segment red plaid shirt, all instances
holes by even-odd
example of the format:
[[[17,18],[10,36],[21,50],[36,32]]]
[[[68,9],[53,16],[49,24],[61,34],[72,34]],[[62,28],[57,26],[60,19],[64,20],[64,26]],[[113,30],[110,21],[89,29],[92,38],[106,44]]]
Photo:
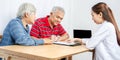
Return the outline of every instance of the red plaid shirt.
[[[38,38],[48,38],[52,36],[50,35],[62,35],[66,33],[66,32],[62,26],[61,25],[61,24],[56,25],[53,29],[51,28],[49,23],[48,22],[48,18],[49,16],[46,17],[37,19],[33,25],[30,32],[30,35],[35,37]]]

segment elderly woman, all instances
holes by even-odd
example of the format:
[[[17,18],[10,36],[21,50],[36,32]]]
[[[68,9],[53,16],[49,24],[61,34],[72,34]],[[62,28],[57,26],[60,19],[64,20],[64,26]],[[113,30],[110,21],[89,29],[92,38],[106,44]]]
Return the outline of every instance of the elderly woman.
[[[36,12],[36,8],[34,7],[35,6],[29,3],[25,3],[23,4],[19,7],[19,9],[17,15],[17,17],[16,18],[11,20],[6,27],[3,33],[3,35],[2,39],[0,43],[0,46],[14,45],[18,44],[16,45],[23,45],[34,46],[43,44],[48,43],[52,43],[52,41],[51,40],[41,39],[34,39],[30,37],[29,33],[29,29],[28,24],[33,24],[35,19]]]

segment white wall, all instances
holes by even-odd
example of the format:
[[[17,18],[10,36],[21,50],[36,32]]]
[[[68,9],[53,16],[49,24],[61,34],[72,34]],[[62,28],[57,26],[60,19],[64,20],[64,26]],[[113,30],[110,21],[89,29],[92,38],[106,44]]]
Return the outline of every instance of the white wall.
[[[114,0],[116,1],[112,0],[114,1],[110,0],[1,0],[0,3],[0,34],[2,34],[4,29],[7,24],[11,19],[16,17],[16,13],[20,4],[22,4],[24,2],[28,2],[32,3],[36,6],[37,10],[37,18],[40,17],[47,16],[45,15],[49,14],[50,11],[53,6],[60,6],[64,8],[66,12],[65,16],[62,22],[62,24],[71,37],[72,39],[73,33],[73,29],[90,29],[94,32],[95,31],[97,26],[96,25],[92,20],[91,17],[91,7],[95,4],[100,1],[103,1],[107,3],[111,8],[113,12],[119,27],[120,29],[120,19],[119,21],[120,17],[120,3],[119,5],[120,0]],[[87,53],[77,54],[79,55],[74,55],[73,60],[91,60],[91,58],[92,54],[89,52],[85,52]]]
[[[64,20],[66,20],[63,22],[68,22],[67,18],[68,20],[67,16],[68,18],[70,16],[69,11],[70,13],[70,7],[69,0],[64,0],[66,1],[62,0],[3,0],[1,1],[0,2],[0,10],[1,8],[0,13],[0,28],[1,26],[0,30],[0,34],[2,34],[4,29],[7,24],[11,19],[16,17],[16,13],[20,4],[22,4],[24,2],[28,2],[32,3],[36,6],[37,10],[37,18],[40,17],[42,17],[48,15],[51,10],[53,6],[62,6],[64,9],[65,7],[66,13]]]
[[[91,15],[91,7],[95,4],[99,2],[106,2],[112,10],[114,15],[116,19],[118,24],[119,24],[119,30],[120,28],[120,6],[119,8],[120,3],[119,5],[120,0],[113,1],[109,0],[81,0],[83,1],[79,0],[71,0],[72,3],[71,8],[72,8],[71,15],[72,18],[70,26],[71,24],[72,26],[72,28],[85,29],[90,29],[94,32],[97,26],[96,25],[92,20]]]

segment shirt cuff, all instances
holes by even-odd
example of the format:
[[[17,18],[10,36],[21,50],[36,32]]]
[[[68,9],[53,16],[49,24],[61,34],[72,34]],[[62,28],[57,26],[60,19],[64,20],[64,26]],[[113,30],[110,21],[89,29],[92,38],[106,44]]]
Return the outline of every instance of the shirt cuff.
[[[86,38],[81,40],[83,41],[82,42],[86,44],[87,41],[91,39],[87,38],[89,39]]]
[[[44,44],[44,40],[40,39],[42,40],[35,40],[35,44],[36,43],[35,45],[41,45]]]

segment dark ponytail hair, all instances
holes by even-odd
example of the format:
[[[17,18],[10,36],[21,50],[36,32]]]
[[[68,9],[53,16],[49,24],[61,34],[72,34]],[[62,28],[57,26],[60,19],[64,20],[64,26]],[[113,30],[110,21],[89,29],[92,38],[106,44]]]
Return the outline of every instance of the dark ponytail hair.
[[[93,11],[97,14],[99,14],[101,12],[103,15],[103,19],[108,21],[112,23],[114,25],[116,32],[117,39],[119,46],[120,44],[120,32],[114,17],[112,11],[107,5],[107,4],[103,2],[99,2],[101,3],[98,3],[92,7],[92,11]]]

